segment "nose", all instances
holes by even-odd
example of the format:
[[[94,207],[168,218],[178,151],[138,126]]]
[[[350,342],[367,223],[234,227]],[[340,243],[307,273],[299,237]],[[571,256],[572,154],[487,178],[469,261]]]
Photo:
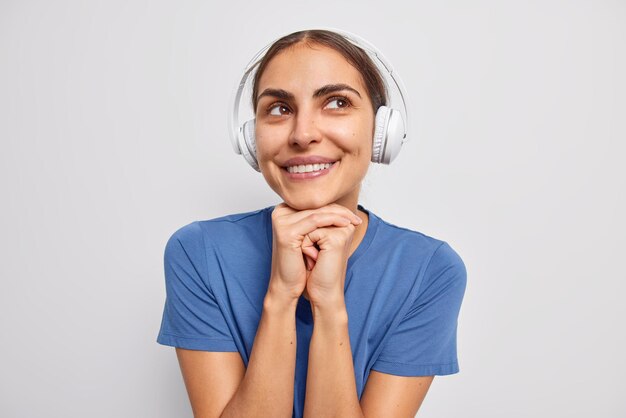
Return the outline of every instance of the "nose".
[[[294,124],[289,139],[289,145],[296,146],[303,148],[307,148],[312,142],[319,142],[321,139],[321,133],[315,116],[314,111],[301,109],[296,115],[294,119]]]

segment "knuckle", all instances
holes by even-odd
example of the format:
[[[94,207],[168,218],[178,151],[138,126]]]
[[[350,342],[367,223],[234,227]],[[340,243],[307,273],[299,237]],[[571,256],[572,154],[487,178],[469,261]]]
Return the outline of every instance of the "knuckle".
[[[334,246],[338,246],[342,244],[345,241],[342,236],[341,236],[337,234],[333,234],[329,236],[329,242]]]
[[[276,239],[277,244],[281,247],[289,247],[293,241],[292,237],[287,234],[277,234]]]

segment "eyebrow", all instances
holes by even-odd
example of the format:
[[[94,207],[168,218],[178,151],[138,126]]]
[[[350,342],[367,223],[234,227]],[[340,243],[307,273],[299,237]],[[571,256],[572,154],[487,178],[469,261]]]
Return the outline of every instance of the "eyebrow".
[[[286,91],[287,90],[280,89],[266,88],[262,93],[257,96],[257,101],[259,101],[262,97],[267,96],[269,96],[277,98],[283,100],[291,100],[295,99],[293,94]]]
[[[330,84],[322,87],[318,89],[314,92],[313,97],[317,98],[325,95],[339,91],[347,90],[352,92],[361,98],[360,94],[357,90],[346,84]]]
[[[325,95],[336,92],[346,90],[352,92],[360,98],[362,97],[358,91],[347,84],[339,83],[341,84],[329,84],[316,89],[313,95],[314,98],[318,98]],[[266,96],[271,96],[283,100],[293,100],[295,95],[283,89],[266,88],[262,93],[257,96],[257,101]]]

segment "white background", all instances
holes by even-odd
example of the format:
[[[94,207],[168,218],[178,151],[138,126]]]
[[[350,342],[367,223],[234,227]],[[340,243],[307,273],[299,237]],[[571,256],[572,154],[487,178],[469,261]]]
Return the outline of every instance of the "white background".
[[[361,203],[387,221],[448,241],[464,260],[468,270],[468,285],[459,321],[459,375],[436,377],[419,417],[625,417],[625,293],[626,133],[626,3],[619,1],[318,1],[314,2],[106,1],[0,1],[0,6],[0,249],[2,253],[0,305],[0,416],[5,417],[181,417],[192,416],[173,348],[156,344],[165,295],[162,259],[165,242],[176,229],[192,221],[262,208],[280,202],[258,174],[230,149],[226,119],[233,85],[251,56],[276,37],[295,30],[323,26],[355,32],[381,49],[405,81],[411,104],[412,137],[392,166],[374,166],[364,185]]]

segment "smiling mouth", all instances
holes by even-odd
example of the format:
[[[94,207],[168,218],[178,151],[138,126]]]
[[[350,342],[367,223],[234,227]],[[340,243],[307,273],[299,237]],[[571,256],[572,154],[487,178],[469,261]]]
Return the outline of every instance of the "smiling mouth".
[[[316,172],[328,169],[332,167],[336,162],[331,163],[309,164],[302,165],[298,165],[290,166],[285,168],[288,172],[293,174],[304,173],[309,173]]]

